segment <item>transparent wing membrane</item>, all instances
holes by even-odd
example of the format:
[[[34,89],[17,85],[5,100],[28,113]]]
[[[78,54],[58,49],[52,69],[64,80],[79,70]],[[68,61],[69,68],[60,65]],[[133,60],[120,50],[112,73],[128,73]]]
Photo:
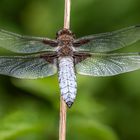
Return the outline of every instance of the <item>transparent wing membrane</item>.
[[[139,40],[140,40],[140,25],[136,26],[133,26],[119,30],[111,32],[104,33],[98,34],[87,36],[77,39],[74,43],[74,44],[76,51],[93,52],[93,53],[96,52],[100,53],[101,52],[108,52],[116,50],[132,44]]]
[[[51,40],[47,38],[35,37],[24,36],[10,32],[4,30],[0,30],[0,47],[4,48],[13,52],[20,53],[33,53],[47,51],[54,51],[54,47],[53,47],[49,44],[55,45],[56,43],[56,41],[55,40]]]
[[[74,57],[76,65],[75,66],[76,72],[80,74],[94,76],[110,76],[135,70],[140,69],[140,53],[133,53],[107,54],[102,52],[108,52],[113,51],[134,43],[140,39],[140,26],[130,26],[132,27],[125,28],[117,31],[93,35],[80,38],[74,41],[73,46],[74,44]],[[58,44],[56,40],[51,40],[47,38],[33,37],[23,36],[2,30],[0,30],[0,47],[7,49],[14,52],[21,53],[38,53],[38,54],[23,56],[0,56],[0,74],[8,75],[13,77],[31,79],[41,78],[55,74],[57,71],[57,65],[55,61],[55,57],[57,56],[56,48],[57,44]],[[56,51],[55,56],[50,56],[46,53],[51,51],[52,52]],[[42,54],[44,51],[48,51]],[[81,55],[75,55],[76,53]],[[54,53],[50,53],[51,55]]]
[[[133,71],[139,69],[140,69],[140,53],[128,53],[116,54],[98,54],[94,53],[96,54],[91,54],[91,57],[89,57],[82,61],[77,64],[76,65],[76,72],[83,75],[96,76],[109,76],[116,75],[122,73]]]
[[[18,78],[33,79],[46,77],[55,74],[57,71],[57,67],[55,63],[54,64],[47,62],[47,60],[41,57],[39,56],[41,55],[29,55],[27,56],[0,56],[0,74],[6,75]]]

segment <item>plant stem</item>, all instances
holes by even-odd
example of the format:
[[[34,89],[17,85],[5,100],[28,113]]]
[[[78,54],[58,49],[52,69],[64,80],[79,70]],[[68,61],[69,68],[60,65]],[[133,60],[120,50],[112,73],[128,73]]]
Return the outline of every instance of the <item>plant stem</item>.
[[[60,98],[60,114],[59,129],[59,140],[66,140],[66,118],[67,108],[66,104],[62,98],[61,96]],[[65,29],[69,29],[70,25],[70,10],[71,0],[65,0],[65,4],[64,19],[64,27]]]
[[[60,116],[59,129],[59,140],[66,140],[66,114],[67,108],[66,104],[62,98],[61,96],[60,98]]]
[[[65,0],[65,5],[64,18],[64,28],[69,29],[70,27],[70,12],[71,4],[71,0]]]

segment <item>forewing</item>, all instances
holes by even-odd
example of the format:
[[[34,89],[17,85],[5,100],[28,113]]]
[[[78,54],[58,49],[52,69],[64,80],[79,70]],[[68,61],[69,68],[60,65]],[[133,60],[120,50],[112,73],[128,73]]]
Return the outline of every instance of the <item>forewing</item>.
[[[124,54],[126,53],[116,54],[98,54],[94,53],[96,54],[91,54],[91,57],[88,57],[84,60],[76,64],[76,72],[83,75],[98,76],[110,76],[119,74],[132,71],[139,69],[140,69],[140,54],[138,53],[132,53]]]
[[[111,32],[104,33],[93,35],[88,36],[80,38],[75,41],[73,45],[75,46],[76,51],[93,52],[93,53],[96,52],[100,53],[101,52],[108,52],[116,50],[132,44],[139,40],[140,40],[140,25],[136,25],[138,26],[133,26],[119,30]]]
[[[39,55],[18,56],[0,56],[0,74],[6,75],[18,78],[33,79],[46,77],[55,74],[57,71],[57,67],[54,60],[51,62],[47,61],[47,55],[44,54],[44,57],[43,57]],[[48,59],[49,61],[49,58]]]
[[[53,40],[46,38],[38,37],[34,37],[24,36],[10,32],[4,30],[0,30],[0,47],[7,49],[13,52],[20,53],[33,53],[47,51],[54,51],[54,46],[57,46],[57,44],[55,40]]]

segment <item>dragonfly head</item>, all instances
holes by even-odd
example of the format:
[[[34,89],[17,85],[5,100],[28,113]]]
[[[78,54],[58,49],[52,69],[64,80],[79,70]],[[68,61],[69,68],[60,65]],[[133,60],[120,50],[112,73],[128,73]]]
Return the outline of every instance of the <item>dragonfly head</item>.
[[[61,40],[65,39],[69,39],[67,38],[74,39],[75,37],[75,36],[73,32],[71,30],[67,29],[63,28],[65,29],[59,30],[56,34],[56,38],[59,39],[63,39]]]
[[[59,30],[56,35],[57,35],[57,37],[64,34],[71,35],[73,35],[72,31],[68,29],[64,28],[64,29]]]

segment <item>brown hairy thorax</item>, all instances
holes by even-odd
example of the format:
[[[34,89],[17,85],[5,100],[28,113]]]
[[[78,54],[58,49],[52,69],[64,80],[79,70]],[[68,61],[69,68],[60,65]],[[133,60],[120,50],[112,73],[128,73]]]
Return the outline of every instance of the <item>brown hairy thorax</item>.
[[[73,56],[73,52],[72,47],[74,39],[74,35],[70,30],[66,29],[63,29],[57,32],[57,39],[59,48],[58,52],[58,56],[62,56],[60,57],[67,56]]]
[[[90,57],[90,54],[80,53],[78,52],[74,52],[72,47],[73,47],[75,36],[70,30],[67,29],[63,29],[57,32],[57,39],[59,48],[58,53],[58,57],[70,56],[73,57],[75,62],[73,63],[78,63],[87,58],[88,57]],[[81,42],[78,44],[83,44],[86,42]]]

